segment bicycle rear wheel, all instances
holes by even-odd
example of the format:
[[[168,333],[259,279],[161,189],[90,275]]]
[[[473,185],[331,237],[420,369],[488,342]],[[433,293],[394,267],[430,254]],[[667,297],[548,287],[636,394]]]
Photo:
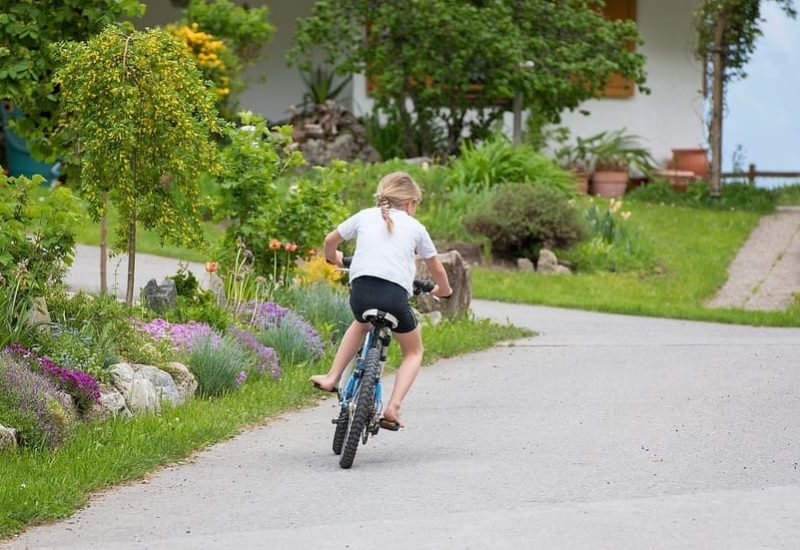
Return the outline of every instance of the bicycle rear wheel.
[[[346,469],[351,468],[362,435],[374,413],[374,399],[375,385],[380,375],[379,351],[375,348],[368,350],[361,382],[355,401],[355,412],[350,420],[340,461],[340,467]]]

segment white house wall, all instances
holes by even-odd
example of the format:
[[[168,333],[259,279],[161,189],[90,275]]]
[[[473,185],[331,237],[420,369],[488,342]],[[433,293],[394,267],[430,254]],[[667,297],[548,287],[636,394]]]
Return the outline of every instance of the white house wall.
[[[262,114],[272,122],[285,120],[289,115],[289,109],[291,105],[300,103],[306,88],[296,67],[288,68],[284,57],[290,45],[297,18],[309,15],[315,0],[276,0],[270,1],[258,0],[246,2],[235,0],[237,4],[247,4],[252,7],[259,7],[266,4],[269,8],[269,21],[276,29],[273,39],[264,49],[264,59],[249,69],[246,76],[250,85],[240,96],[240,108]],[[172,6],[168,0],[146,0],[147,10],[144,17],[135,21],[138,27],[153,26],[162,26],[180,19],[181,10]],[[349,90],[345,90],[343,96],[349,96]]]
[[[654,155],[657,160],[667,160],[671,155],[671,149],[703,146],[704,138],[703,110],[704,104],[700,90],[702,85],[702,66],[694,59],[693,48],[694,33],[692,16],[697,0],[637,0],[637,24],[645,42],[638,50],[646,56],[647,84],[652,93],[646,96],[637,90],[631,98],[591,100],[580,107],[591,112],[588,117],[575,112],[564,114],[563,124],[571,129],[574,135],[585,137],[603,131],[625,127],[628,132],[641,136],[645,145]]]

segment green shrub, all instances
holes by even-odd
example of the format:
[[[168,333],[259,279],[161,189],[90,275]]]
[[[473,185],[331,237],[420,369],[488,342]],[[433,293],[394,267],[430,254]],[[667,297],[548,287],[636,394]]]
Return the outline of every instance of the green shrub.
[[[269,318],[265,318],[256,324],[258,330],[257,337],[258,342],[277,351],[282,365],[286,367],[308,363],[322,356],[324,351],[324,347],[318,332],[306,322],[296,313],[281,308],[281,312]]]
[[[14,428],[18,431],[19,442],[25,447],[40,448],[55,447],[62,442],[73,424],[74,416],[65,399],[59,392],[54,383],[40,374],[31,371],[8,352],[0,350],[0,415],[3,425]]]
[[[782,186],[775,189],[776,194],[778,195],[777,204],[786,206],[790,205],[795,206],[800,206],[800,184],[796,183],[793,184]]]
[[[361,121],[366,133],[367,140],[376,149],[383,159],[405,158],[405,156],[402,145],[403,133],[401,125],[394,120],[388,119],[385,123],[381,123],[380,111],[376,109],[373,113],[365,115]]]
[[[209,397],[221,395],[236,389],[242,385],[256,365],[253,356],[230,337],[226,336],[220,339],[211,337],[198,339],[189,351],[189,369],[196,376],[198,383],[198,390],[202,396]]]
[[[466,218],[464,223],[470,231],[485,236],[491,243],[492,251],[506,257],[523,256],[536,259],[540,248],[544,247],[565,249],[587,237],[586,225],[580,214],[560,192],[544,184],[502,184],[488,201],[482,204],[478,210]]]
[[[472,191],[484,190],[501,183],[522,182],[532,182],[550,186],[566,195],[571,194],[575,185],[573,175],[560,168],[555,162],[527,146],[513,146],[509,140],[500,134],[476,146],[471,144],[462,144],[459,157],[450,164],[447,181],[450,188],[463,188]]]
[[[661,180],[656,182],[643,186],[629,193],[626,197],[631,200],[696,208],[705,208],[725,210],[738,210],[760,212],[772,212],[778,200],[778,192],[774,190],[759,188],[746,183],[726,183],[721,190],[721,196],[716,199],[709,196],[709,184],[703,181],[691,183],[685,191],[677,191],[667,182]]]

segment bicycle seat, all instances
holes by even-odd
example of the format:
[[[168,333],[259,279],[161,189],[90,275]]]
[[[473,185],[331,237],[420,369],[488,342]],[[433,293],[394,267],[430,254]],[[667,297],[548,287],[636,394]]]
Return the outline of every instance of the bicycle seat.
[[[364,311],[362,317],[364,321],[383,327],[387,327],[394,329],[398,326],[399,322],[397,318],[391,314],[380,310],[376,308],[372,308]]]

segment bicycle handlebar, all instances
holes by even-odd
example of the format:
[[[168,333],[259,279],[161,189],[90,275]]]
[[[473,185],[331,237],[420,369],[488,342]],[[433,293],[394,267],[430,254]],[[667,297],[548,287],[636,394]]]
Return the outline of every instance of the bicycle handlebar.
[[[436,285],[433,281],[425,279],[415,279],[413,283],[413,291],[414,295],[418,295],[424,293],[428,293],[432,292]],[[353,256],[347,257],[342,257],[342,263],[345,268],[349,268],[352,262]]]

